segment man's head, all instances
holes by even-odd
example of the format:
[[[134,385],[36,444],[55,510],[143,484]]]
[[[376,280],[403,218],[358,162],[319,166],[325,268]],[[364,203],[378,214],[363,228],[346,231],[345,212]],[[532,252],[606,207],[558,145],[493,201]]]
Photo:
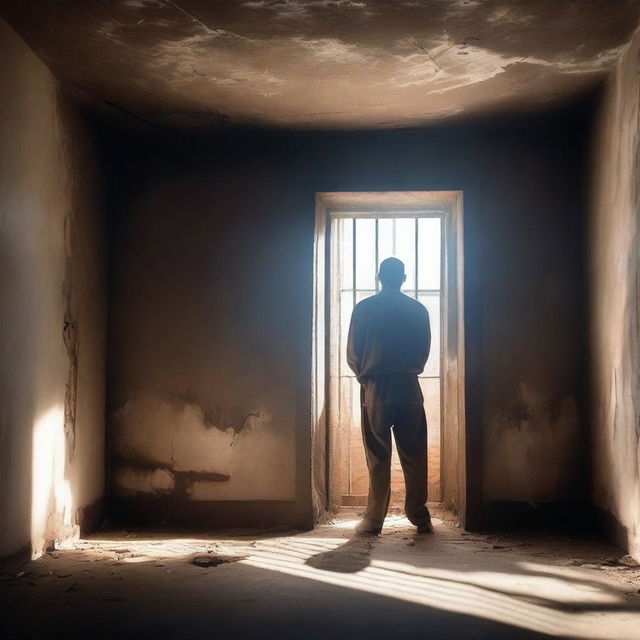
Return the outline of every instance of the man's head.
[[[378,277],[383,289],[394,289],[399,290],[406,279],[403,262],[397,258],[391,257],[382,261],[379,268]]]

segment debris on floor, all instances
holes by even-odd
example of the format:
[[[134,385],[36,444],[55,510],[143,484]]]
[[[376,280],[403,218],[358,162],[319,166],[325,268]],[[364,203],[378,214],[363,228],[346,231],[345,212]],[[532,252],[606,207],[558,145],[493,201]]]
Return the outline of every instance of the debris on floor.
[[[236,562],[242,560],[244,556],[220,556],[212,554],[208,554],[206,555],[200,555],[192,557],[190,561],[193,565],[200,567],[215,567],[227,563]]]
[[[353,534],[359,514],[346,509],[310,532],[229,531],[206,534],[160,531],[106,531],[76,542],[56,559],[48,554],[0,577],[0,638],[99,637],[166,637],[199,640],[207,628],[218,638],[267,638],[315,640],[365,636],[371,640],[395,640],[401,627],[403,637],[423,637],[427,628],[431,637],[440,639],[537,640],[543,637],[608,640],[640,640],[640,566],[614,546],[594,537],[541,532],[498,534],[466,533],[434,512],[434,536],[420,536],[402,514],[391,512],[380,536],[364,538]],[[68,633],[70,619],[75,633]]]

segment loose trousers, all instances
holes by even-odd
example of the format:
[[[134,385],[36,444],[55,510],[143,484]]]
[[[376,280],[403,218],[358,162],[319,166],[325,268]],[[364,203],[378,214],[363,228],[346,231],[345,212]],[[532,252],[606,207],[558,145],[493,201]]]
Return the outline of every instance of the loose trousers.
[[[390,498],[391,462],[392,449],[391,436],[392,427],[405,481],[405,514],[412,524],[418,526],[429,521],[429,512],[426,506],[427,494],[427,424],[423,405],[414,404],[410,405],[380,405],[362,406],[362,431],[369,476],[369,489],[367,507],[364,518],[372,527],[382,527],[388,508]]]

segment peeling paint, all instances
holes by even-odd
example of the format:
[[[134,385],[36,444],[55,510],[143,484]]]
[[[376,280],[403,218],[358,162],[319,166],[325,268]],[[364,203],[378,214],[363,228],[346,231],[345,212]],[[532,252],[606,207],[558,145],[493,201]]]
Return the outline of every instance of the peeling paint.
[[[0,18],[0,58],[5,62],[0,78],[0,140],[20,142],[0,146],[0,192],[3,206],[0,218],[0,277],[2,281],[0,365],[0,514],[0,558],[28,545],[35,557],[49,546],[78,536],[77,513],[104,495],[104,464],[105,306],[102,201],[98,180],[95,139],[86,117],[50,72],[4,20]]]
[[[590,90],[615,63],[640,16],[640,5],[630,0],[609,4],[594,0],[567,0],[559,10],[557,2],[517,3],[495,0],[446,2],[439,0],[416,2],[325,0],[266,2],[255,0],[238,4],[233,11],[221,11],[219,5],[198,0],[96,2],[84,12],[74,3],[58,3],[48,8],[35,0],[26,0],[18,7],[6,2],[8,15],[55,70],[72,84],[91,87],[99,101],[114,103],[158,125],[204,128],[222,127],[227,123],[201,114],[222,113],[238,125],[334,128],[413,126],[432,122],[453,104],[460,109],[447,115],[518,111],[525,103],[537,108],[572,99],[577,92]],[[53,38],[49,26],[54,20],[67,35]],[[73,51],[64,45],[72,36],[76,44]]]
[[[591,300],[593,365],[591,414],[593,425],[593,500],[610,518],[616,542],[627,548],[635,558],[640,559],[640,433],[637,429],[640,412],[640,293],[638,289],[638,274],[640,270],[640,99],[640,33],[638,31],[620,61],[606,88],[598,117],[595,156],[592,173],[594,187],[591,217],[591,273],[593,281],[593,295]]]
[[[203,423],[206,428],[215,428],[225,432],[229,430],[233,431],[234,436],[232,443],[234,442],[237,435],[246,428],[251,426],[254,420],[261,417],[260,411],[252,411],[239,421],[234,421],[229,410],[219,406],[209,407],[203,405],[191,391],[167,396],[171,400],[177,400],[185,405],[193,406],[202,412],[202,419]]]
[[[512,402],[490,415],[484,466],[484,494],[492,500],[532,500],[542,502],[552,500],[569,499],[573,497],[569,482],[575,484],[574,495],[580,485],[581,472],[580,468],[581,452],[575,445],[581,439],[577,403],[574,397],[568,396],[558,398],[535,390],[522,381]]]
[[[488,22],[492,24],[526,25],[535,20],[534,16],[530,14],[522,14],[518,12],[518,10],[513,7],[504,6],[497,9],[492,12],[487,19]]]
[[[170,491],[173,496],[188,499],[290,499],[294,491],[293,465],[282,466],[278,463],[284,439],[272,430],[270,413],[264,408],[249,411],[231,410],[217,405],[207,406],[189,390],[178,394],[165,394],[141,393],[112,414],[114,487],[117,492],[138,491],[137,487],[146,487],[147,492],[152,492],[150,479],[159,469],[171,474],[174,484]],[[122,468],[133,473],[120,474]]]
[[[119,467],[115,472],[114,481],[115,485],[118,489],[119,493],[126,494],[146,493],[158,495],[171,493],[175,487],[175,479],[172,473],[166,469],[144,470],[133,467]]]
[[[144,494],[165,495],[177,498],[188,498],[192,496],[194,486],[200,483],[215,483],[226,482],[230,481],[230,476],[222,473],[199,471],[176,471],[168,465],[159,464],[154,466],[152,462],[146,461],[119,459],[116,463],[114,484],[119,494]]]
[[[72,253],[71,228],[74,220],[68,212],[64,219],[65,256],[63,282],[62,288],[64,301],[63,340],[68,360],[68,369],[64,403],[64,431],[66,438],[69,460],[73,460],[75,451],[76,439],[76,420],[77,398],[79,337],[77,324],[73,310]]]
[[[365,64],[370,62],[370,57],[363,51],[359,51],[357,45],[343,42],[336,38],[306,39],[299,37],[294,37],[290,41],[300,48],[300,52],[304,54],[309,54],[321,61],[332,62],[342,64]]]
[[[76,439],[76,419],[77,397],[78,367],[78,332],[77,325],[66,312],[63,326],[63,338],[68,360],[68,375],[65,389],[64,412],[64,431],[66,436],[69,453],[69,459],[72,460],[74,456]]]

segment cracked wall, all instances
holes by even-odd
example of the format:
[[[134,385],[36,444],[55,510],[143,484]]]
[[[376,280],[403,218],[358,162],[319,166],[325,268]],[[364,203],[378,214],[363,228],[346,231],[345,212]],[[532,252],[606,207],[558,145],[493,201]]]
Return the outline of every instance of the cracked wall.
[[[79,527],[93,524],[104,489],[105,312],[105,273],[104,236],[96,155],[88,121],[48,71],[5,22],[0,19],[0,140],[0,276],[2,295],[0,302],[0,463],[0,557],[29,549],[35,556],[50,544],[76,534]]]
[[[587,110],[582,107],[551,116],[443,130],[349,135],[230,135],[205,138],[136,137],[113,150],[121,190],[114,211],[112,274],[109,416],[112,485],[120,504],[155,506],[159,520],[207,505],[210,513],[219,512],[224,502],[240,500],[250,514],[259,500],[288,501],[284,519],[307,525],[311,516],[311,353],[314,209],[316,191],[335,191],[463,189],[464,193],[468,421],[471,441],[470,482],[480,501],[551,502],[585,498],[585,445],[587,437],[583,408],[584,353],[583,244],[583,142]],[[186,484],[181,472],[221,474],[220,478]]]
[[[592,384],[593,457],[593,500],[606,513],[616,540],[636,557],[640,558],[640,224],[640,35],[638,32],[621,59],[605,90],[598,114],[593,172],[594,189],[591,232],[592,324],[593,375]]]
[[[287,268],[273,267],[275,250],[261,234],[274,238],[278,233],[248,214],[245,222],[223,212],[232,197],[236,206],[252,211],[255,186],[242,195],[240,176],[222,187],[206,177],[206,168],[192,168],[196,172],[177,170],[169,180],[153,173],[143,177],[118,228],[111,312],[112,362],[110,367],[109,450],[113,460],[110,482],[116,500],[136,500],[152,495],[159,506],[182,502],[295,501],[297,464],[295,430],[300,403],[295,383],[300,333],[286,317],[286,281],[290,276]],[[165,160],[172,163],[171,151]]]
[[[115,431],[111,448],[118,464],[113,479],[113,487],[121,496],[149,493],[191,500],[270,499],[289,500],[293,495],[294,454],[286,455],[288,441],[274,428],[273,419],[266,409],[252,410],[242,418],[239,414],[235,420],[220,408],[207,409],[190,396],[164,396],[142,392],[113,413],[111,423]],[[166,426],[156,430],[157,425]]]
[[[425,126],[446,118],[511,113],[568,103],[596,86],[612,66],[638,21],[640,8],[636,0],[536,0],[413,1],[371,0],[364,2],[285,0],[239,2],[196,0],[95,0],[91,3],[0,0],[1,10],[61,78],[78,87],[113,118],[119,111],[132,113],[160,128],[189,127],[206,129],[231,125],[288,128],[350,129]]]

